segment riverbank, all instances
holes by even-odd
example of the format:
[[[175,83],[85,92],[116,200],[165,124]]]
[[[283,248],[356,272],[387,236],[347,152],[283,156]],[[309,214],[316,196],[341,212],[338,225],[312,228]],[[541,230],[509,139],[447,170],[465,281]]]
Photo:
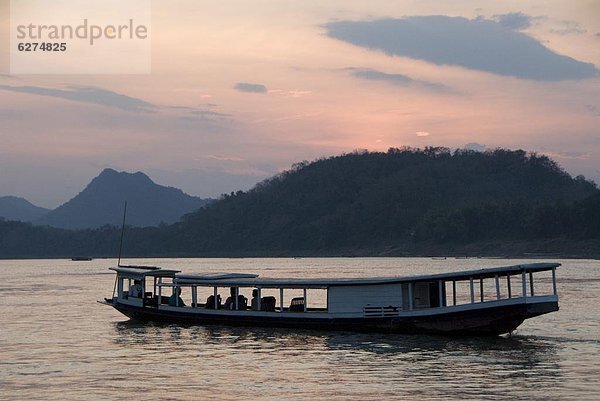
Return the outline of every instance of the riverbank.
[[[250,258],[254,257],[267,258],[294,257],[408,257],[461,258],[532,259],[600,259],[600,240],[596,239],[592,240],[576,241],[562,238],[544,240],[530,241],[484,241],[466,244],[438,244],[430,242],[409,242],[396,245],[387,245],[379,247],[351,248],[307,250],[276,250],[232,251],[194,253],[185,253],[163,252],[159,249],[154,252],[147,252],[141,253],[124,250],[123,258]],[[70,259],[74,256],[65,252],[58,251],[52,254],[35,254],[1,255],[0,259]],[[92,252],[85,255],[95,259],[110,258],[115,258],[117,254],[101,252],[96,253]]]

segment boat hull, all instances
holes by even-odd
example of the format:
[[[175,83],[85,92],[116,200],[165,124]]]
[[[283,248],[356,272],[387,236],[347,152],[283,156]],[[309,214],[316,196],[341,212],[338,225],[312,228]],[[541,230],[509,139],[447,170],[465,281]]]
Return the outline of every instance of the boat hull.
[[[307,313],[300,313],[296,316],[260,316],[255,313],[246,316],[239,313],[233,314],[226,311],[222,313],[203,313],[200,309],[190,312],[186,310],[178,311],[160,309],[153,307],[133,306],[117,302],[109,303],[116,309],[133,320],[202,325],[214,324],[238,326],[249,326],[278,327],[304,329],[332,330],[408,334],[456,334],[479,335],[498,335],[512,332],[526,319],[559,310],[557,300],[539,302],[523,303],[421,315],[401,315],[392,317],[362,318],[314,317]]]

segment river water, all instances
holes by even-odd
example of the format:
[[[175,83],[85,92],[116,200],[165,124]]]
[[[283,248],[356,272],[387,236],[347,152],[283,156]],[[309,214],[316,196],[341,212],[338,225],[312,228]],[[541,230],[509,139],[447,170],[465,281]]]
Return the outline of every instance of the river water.
[[[543,399],[600,399],[600,260],[564,260],[557,271],[560,311],[526,321],[512,336],[492,338],[456,338],[439,336],[362,334],[261,328],[239,328],[142,324],[131,322],[112,308],[95,302],[112,294],[114,275],[106,269],[117,262],[106,259],[87,262],[59,260],[0,261],[0,400],[110,400],[115,399],[142,400],[259,400],[500,399],[522,400]],[[157,265],[193,272],[252,272],[271,277],[353,277],[407,275],[509,265],[528,261],[514,260],[398,258],[292,258],[286,259],[153,259],[125,261],[131,263]]]

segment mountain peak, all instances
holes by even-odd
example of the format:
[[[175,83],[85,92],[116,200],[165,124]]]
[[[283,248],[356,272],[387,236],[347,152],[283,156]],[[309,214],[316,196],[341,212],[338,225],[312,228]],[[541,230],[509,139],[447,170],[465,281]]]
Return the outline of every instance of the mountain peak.
[[[162,186],[155,183],[147,175],[140,171],[133,173],[118,171],[111,168],[106,168],[86,186],[86,188],[75,197],[40,219],[38,223],[64,228],[93,228],[105,225],[119,225],[121,220],[124,201],[128,202],[127,224],[135,226],[156,226],[162,222],[171,223],[178,221],[180,217],[205,205],[207,201],[200,198],[187,195],[179,189]]]
[[[150,185],[156,185],[147,175],[140,171],[134,173],[130,173],[125,171],[120,171],[110,168],[106,168],[96,177],[91,181],[88,187],[96,185],[109,185],[120,184],[131,185],[136,183]]]
[[[24,198],[13,196],[2,196],[0,199],[0,217],[10,220],[16,220],[30,222],[36,220],[45,214],[50,210],[34,205]]]
[[[139,178],[150,179],[146,174],[141,171],[138,171],[134,173],[130,173],[125,171],[118,171],[112,168],[106,168],[96,177],[135,177]]]
[[[114,176],[120,173],[114,169],[110,168],[105,168],[99,175],[99,177],[104,176]]]
[[[24,198],[10,195],[6,195],[8,196],[0,196],[0,200],[2,201],[9,202],[25,202],[30,204],[31,203]]]

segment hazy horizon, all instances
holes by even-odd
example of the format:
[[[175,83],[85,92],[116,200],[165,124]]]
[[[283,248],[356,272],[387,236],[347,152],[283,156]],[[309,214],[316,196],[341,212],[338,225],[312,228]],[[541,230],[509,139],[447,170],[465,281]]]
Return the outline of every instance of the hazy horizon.
[[[255,1],[203,2],[180,0],[152,3],[152,73],[148,75],[12,75],[0,73],[0,195],[22,196],[38,206],[54,208],[74,196],[105,167],[132,172],[143,171],[159,184],[180,188],[191,195],[209,197],[245,188],[298,162],[360,149],[384,151],[391,147],[445,146],[450,148],[475,147],[522,149],[549,155],[572,175],[581,174],[600,183],[600,3],[590,0],[509,2],[480,1],[432,2],[409,1],[391,2],[333,1],[323,3]]]

